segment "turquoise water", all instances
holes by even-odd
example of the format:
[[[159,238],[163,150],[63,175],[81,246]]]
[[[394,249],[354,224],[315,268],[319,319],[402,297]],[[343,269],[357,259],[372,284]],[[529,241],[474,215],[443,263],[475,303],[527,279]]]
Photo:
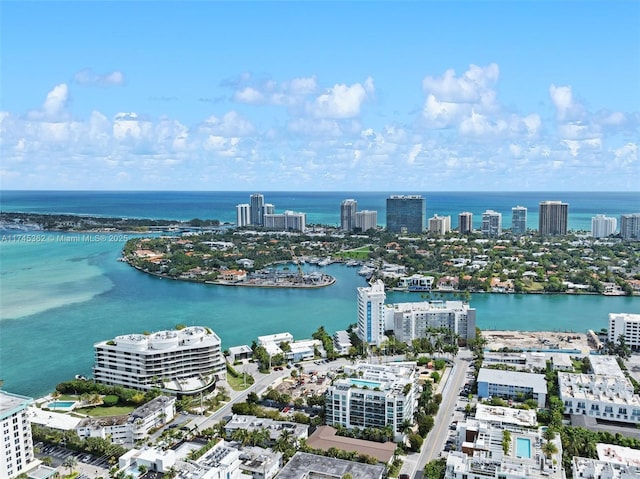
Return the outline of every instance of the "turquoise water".
[[[48,409],[49,408],[71,408],[75,403],[75,401],[55,401],[47,404]]]
[[[289,331],[297,338],[308,338],[321,324],[331,333],[357,321],[356,288],[367,284],[354,268],[332,265],[322,270],[336,277],[336,284],[326,288],[307,290],[232,288],[172,281],[144,275],[118,260],[124,242],[96,241],[65,241],[79,236],[45,232],[42,241],[31,243],[0,242],[0,376],[7,391],[37,397],[52,391],[56,384],[77,374],[90,376],[94,358],[93,344],[122,334],[171,328],[179,323],[209,326],[221,337],[224,349],[238,344],[249,344],[260,335]],[[477,309],[478,326],[484,329],[555,330],[580,332],[607,327],[609,312],[640,313],[640,297],[516,295],[474,294],[470,304]],[[249,193],[154,193],[0,192],[3,210],[56,211],[125,216],[124,211],[131,211],[130,216],[184,218],[221,218],[222,206],[232,208]],[[379,193],[265,193],[265,200],[275,202],[277,208],[312,211],[316,222],[338,221],[340,200],[349,197],[359,199],[359,208],[375,209],[381,202],[384,209],[384,195]],[[599,212],[610,214],[640,210],[636,197],[628,194],[560,195],[526,193],[528,198],[550,198],[585,202],[574,209],[589,215]],[[438,193],[436,197],[451,210],[480,211],[497,204],[527,204],[515,194]],[[419,293],[389,292],[387,302],[423,301]],[[471,208],[465,199],[482,206]],[[316,267],[306,265],[304,270],[313,271]]]
[[[531,443],[530,439],[518,437],[516,440],[516,456],[518,457],[530,459],[531,457]]]
[[[381,383],[373,381],[362,380],[350,378],[349,380],[351,384],[360,387],[376,388],[381,386]]]

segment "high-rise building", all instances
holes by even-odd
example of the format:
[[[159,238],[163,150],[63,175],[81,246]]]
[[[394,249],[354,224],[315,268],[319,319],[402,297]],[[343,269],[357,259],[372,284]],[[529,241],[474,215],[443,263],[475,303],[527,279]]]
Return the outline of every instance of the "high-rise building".
[[[434,234],[443,235],[451,231],[451,216],[440,216],[436,214],[433,217],[429,218],[428,227],[429,232]]]
[[[96,382],[109,385],[126,387],[141,390],[159,389],[163,391],[182,394],[196,394],[213,386],[217,379],[223,379],[226,375],[225,362],[221,347],[221,339],[207,327],[193,326],[178,330],[162,331],[151,334],[128,334],[94,344],[95,353],[94,376]]]
[[[238,204],[236,207],[236,217],[237,215],[236,226],[241,227],[247,226],[251,224],[250,209],[250,205],[245,203],[243,204]]]
[[[463,212],[459,214],[458,230],[460,234],[467,234],[473,232],[473,214],[470,212]]]
[[[2,438],[0,450],[0,477],[11,479],[23,474],[33,465],[35,460],[31,428],[27,408],[34,400],[30,398],[9,393],[4,391],[0,391],[0,433]]]
[[[482,223],[481,230],[482,234],[487,236],[494,237],[501,235],[502,231],[502,214],[493,210],[486,210],[482,215]]]
[[[377,211],[367,210],[363,210],[355,213],[355,228],[360,230],[362,232],[377,228]]]
[[[389,232],[402,233],[421,233],[425,230],[426,207],[425,199],[420,195],[393,195],[386,200],[386,227]]]
[[[620,234],[623,240],[640,240],[640,213],[635,213],[633,214],[625,214],[621,215],[620,226]]]
[[[561,236],[567,234],[568,220],[568,204],[560,201],[542,201],[539,205],[539,234],[543,236]]]
[[[632,350],[640,350],[640,314],[626,313],[610,313],[609,316],[608,341],[615,343],[617,342],[620,336],[624,336],[625,342]]]
[[[357,210],[357,201],[353,199],[345,199],[341,204],[340,216],[341,220],[340,225],[342,231],[350,232],[354,230],[355,226],[355,217]]]
[[[264,215],[269,214],[274,214],[275,212],[275,207],[273,204],[269,203],[265,203],[262,208],[262,212],[263,222],[264,224]]]
[[[251,225],[263,225],[263,213],[264,199],[264,195],[257,193],[250,195],[250,205]]]
[[[292,211],[286,211],[282,214],[266,214],[263,219],[263,224],[265,228],[283,231],[299,231],[304,232],[306,229],[306,214]]]
[[[378,280],[369,287],[361,287],[357,288],[358,300],[358,315],[357,336],[365,343],[372,344],[379,346],[383,343],[386,338],[384,334],[385,330],[385,314],[384,303],[386,296],[384,288],[384,283],[380,280]]]
[[[517,235],[522,235],[526,233],[527,229],[527,208],[522,206],[516,206],[512,208],[512,223],[511,230],[512,234]]]
[[[597,238],[605,238],[615,233],[617,225],[617,221],[615,217],[609,217],[599,214],[592,218],[591,223],[591,229],[592,237]]]

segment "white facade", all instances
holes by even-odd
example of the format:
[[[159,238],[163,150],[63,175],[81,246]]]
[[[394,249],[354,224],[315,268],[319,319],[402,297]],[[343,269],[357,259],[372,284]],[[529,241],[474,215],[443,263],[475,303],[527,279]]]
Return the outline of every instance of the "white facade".
[[[292,211],[286,211],[282,214],[265,214],[263,218],[263,224],[265,228],[286,231],[299,231],[304,232],[306,229],[306,214]]]
[[[267,418],[259,418],[255,416],[234,414],[228,422],[224,426],[225,435],[227,439],[231,439],[235,430],[245,430],[250,432],[258,430],[266,430],[269,435],[268,444],[273,445],[281,436],[286,431],[293,440],[297,442],[308,438],[308,425],[287,421],[278,421]]]
[[[606,375],[559,373],[558,378],[560,399],[563,401],[565,414],[576,414],[589,416],[597,419],[636,424],[640,423],[640,396],[634,393],[634,387],[627,378],[622,378],[617,375]]]
[[[358,326],[357,333],[359,338],[365,343],[380,346],[386,338],[384,334],[385,328],[385,310],[384,303],[386,296],[384,289],[384,283],[380,280],[378,280],[369,287],[363,287],[357,288],[358,302]]]
[[[483,235],[494,237],[502,234],[502,214],[493,210],[486,210],[482,215],[482,220],[481,231]]]
[[[468,304],[461,301],[431,301],[429,302],[418,302],[389,304],[385,309],[385,329],[394,331],[395,337],[401,341],[408,343],[415,339],[430,337],[430,329],[443,327],[458,335],[462,339],[467,341],[475,338],[476,326],[476,308],[470,308]]]
[[[27,413],[27,407],[34,402],[31,398],[0,391],[0,436],[2,440],[0,444],[0,477],[11,479],[23,473],[32,466],[35,459],[30,424]]]
[[[616,229],[617,225],[617,221],[615,217],[609,217],[599,214],[592,218],[591,223],[591,229],[592,237],[597,238],[605,238],[611,235],[615,234]]]
[[[347,199],[341,202],[340,219],[341,217],[340,224],[341,230],[349,232],[353,231],[356,226],[355,221],[356,223],[357,202],[353,199]]]
[[[617,342],[620,335],[624,336],[626,344],[631,348],[636,350],[640,348],[640,314],[624,313],[610,313],[609,316],[608,341]]]
[[[355,227],[360,229],[363,232],[373,229],[377,229],[377,211],[369,210],[363,210],[355,213]]]
[[[361,363],[352,366],[345,366],[345,372],[349,377],[337,380],[326,390],[325,412],[326,425],[341,425],[348,428],[383,427],[388,425],[392,427],[396,440],[402,439],[401,424],[406,420],[413,422],[413,416],[416,399],[416,364],[411,362],[380,365]]]
[[[433,217],[429,218],[428,225],[428,229],[430,233],[436,234],[443,235],[451,231],[451,216],[440,216],[436,214]]]
[[[531,397],[537,401],[539,407],[545,407],[547,391],[547,386],[544,374],[537,374],[486,368],[480,368],[477,379],[478,389],[478,396],[480,399],[490,397],[498,397],[516,399],[521,395],[525,397]]]
[[[625,479],[635,479],[640,477],[640,452],[634,449],[610,444],[598,443],[596,447],[598,455],[598,459],[585,458],[581,457],[574,457],[572,461],[573,478]]]
[[[245,203],[246,204],[238,204],[236,207],[236,227],[242,227],[247,226],[251,224],[250,205]]]
[[[216,379],[224,378],[226,369],[221,347],[221,340],[214,332],[204,327],[194,326],[179,330],[163,331],[150,334],[132,334],[119,336],[109,341],[104,341],[94,344],[95,353],[94,376],[96,382],[112,385],[118,385],[135,389],[146,390],[157,388],[167,392],[186,394],[194,394],[215,385]]]
[[[347,355],[352,345],[349,334],[346,330],[341,330],[335,332],[333,336],[333,341],[334,351],[339,355]]]
[[[126,445],[132,445],[137,441],[146,439],[150,430],[163,426],[172,420],[175,416],[175,397],[159,396],[137,408],[127,417],[120,421],[113,418],[85,418],[75,429],[80,438],[98,437],[116,443],[122,443]]]

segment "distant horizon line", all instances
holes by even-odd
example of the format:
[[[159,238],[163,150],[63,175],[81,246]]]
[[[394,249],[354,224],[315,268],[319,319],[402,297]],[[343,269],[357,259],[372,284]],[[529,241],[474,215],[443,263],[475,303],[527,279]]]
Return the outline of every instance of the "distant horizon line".
[[[129,190],[105,189],[90,189],[86,190],[76,189],[6,189],[0,188],[0,193],[5,192],[66,192],[89,193],[202,193],[308,193],[378,193],[393,194],[393,192],[399,190],[298,190],[294,189],[288,190],[281,189],[273,190],[172,190],[151,189]],[[406,192],[397,194],[413,194],[406,191],[421,193],[505,193],[511,194],[516,193],[618,193],[622,194],[635,193],[640,193],[640,191],[632,190],[431,190],[427,191],[413,190],[403,190]]]

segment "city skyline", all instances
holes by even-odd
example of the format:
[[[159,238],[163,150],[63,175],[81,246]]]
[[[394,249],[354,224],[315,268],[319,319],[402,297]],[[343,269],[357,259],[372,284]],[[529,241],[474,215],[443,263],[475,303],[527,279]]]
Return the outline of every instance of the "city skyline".
[[[250,4],[226,2],[158,2],[150,12],[145,3],[55,2],[4,2],[0,20],[3,52],[1,131],[3,158],[0,174],[3,189],[128,190],[417,191],[636,191],[639,175],[640,75],[637,27],[640,9],[638,2],[465,2],[463,9],[455,2],[259,2]]]

